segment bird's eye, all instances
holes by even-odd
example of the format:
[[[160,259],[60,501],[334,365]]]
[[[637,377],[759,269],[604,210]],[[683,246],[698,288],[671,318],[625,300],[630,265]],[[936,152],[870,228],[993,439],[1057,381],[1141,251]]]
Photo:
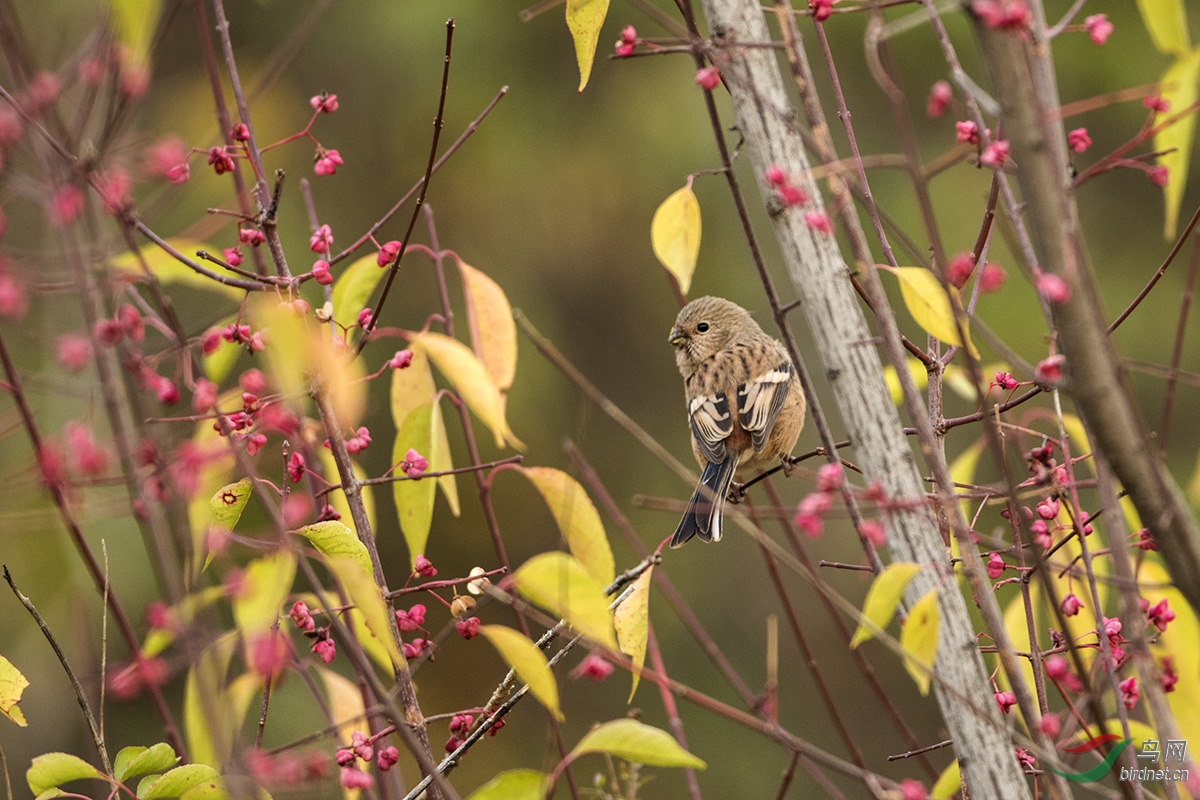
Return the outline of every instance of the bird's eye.
[[[697,326],[697,331],[701,333],[708,331],[710,325],[706,322],[700,322]]]

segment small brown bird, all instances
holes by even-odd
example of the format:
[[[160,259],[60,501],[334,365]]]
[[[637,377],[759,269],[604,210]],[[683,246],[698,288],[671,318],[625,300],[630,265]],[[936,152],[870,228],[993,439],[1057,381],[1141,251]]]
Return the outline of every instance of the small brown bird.
[[[676,348],[676,361],[684,380],[693,451],[704,472],[670,544],[677,548],[694,536],[706,541],[719,541],[722,535],[722,510],[737,467],[760,468],[771,466],[792,451],[803,426],[806,402],[789,355],[781,343],[766,334],[745,309],[723,298],[701,297],[682,308],[667,341]]]

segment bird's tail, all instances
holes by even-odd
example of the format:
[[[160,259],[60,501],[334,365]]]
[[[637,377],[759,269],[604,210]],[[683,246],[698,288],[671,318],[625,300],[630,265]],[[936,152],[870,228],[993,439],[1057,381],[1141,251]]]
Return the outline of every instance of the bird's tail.
[[[737,457],[731,454],[723,462],[707,464],[702,474],[700,482],[691,498],[680,523],[669,545],[675,549],[697,535],[703,541],[720,541],[722,534],[722,516],[723,508],[737,465]]]

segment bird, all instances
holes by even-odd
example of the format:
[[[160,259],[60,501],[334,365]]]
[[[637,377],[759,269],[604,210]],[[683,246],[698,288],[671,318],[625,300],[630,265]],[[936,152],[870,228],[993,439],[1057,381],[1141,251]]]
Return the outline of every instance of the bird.
[[[702,469],[701,479],[670,542],[673,549],[695,537],[714,543],[722,538],[722,509],[738,467],[755,469],[774,465],[791,452],[805,423],[806,401],[794,366],[784,345],[763,331],[747,310],[724,298],[708,296],[695,299],[681,309],[667,339],[674,348],[677,365],[683,378],[693,453]]]

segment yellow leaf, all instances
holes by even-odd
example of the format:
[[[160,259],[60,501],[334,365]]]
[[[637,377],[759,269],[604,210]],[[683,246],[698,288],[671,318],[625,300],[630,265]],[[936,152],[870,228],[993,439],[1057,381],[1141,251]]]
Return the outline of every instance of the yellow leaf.
[[[682,748],[674,738],[667,732],[630,718],[623,718],[598,725],[585,734],[571,752],[571,758],[587,753],[606,753],[630,762],[660,767],[686,767],[696,769],[706,769],[705,762]]]
[[[337,741],[342,744],[350,744],[351,734],[356,730],[363,730],[365,723],[363,716],[365,710],[362,692],[357,685],[338,673],[326,667],[318,665],[316,669],[325,686],[330,718],[337,729]]]
[[[393,481],[391,485],[402,531],[409,550],[411,568],[415,569],[415,556],[424,554],[431,525],[437,481],[432,479]],[[403,461],[409,449],[414,449],[428,459],[431,453],[432,435],[431,424],[432,404],[428,404],[410,412],[395,439],[391,463],[397,464]]]
[[[354,522],[343,490],[339,488],[326,494],[325,499],[340,516],[347,526],[354,530]],[[323,470],[322,475],[334,484],[340,482],[339,472],[331,450],[322,447],[316,448]],[[368,521],[371,525],[372,535],[377,531],[373,485],[362,485],[359,490]],[[351,457],[350,462],[354,474],[360,481],[366,479],[368,475],[359,463]]]
[[[242,722],[240,717],[234,722],[225,705],[225,678],[237,641],[236,634],[231,633],[220,637],[204,649],[188,671],[185,686],[183,706],[184,730],[187,738],[189,759],[193,762],[221,766],[232,752],[235,729],[240,730]]]
[[[559,706],[557,684],[544,655],[531,640],[519,631],[500,625],[484,625],[479,628],[479,633],[484,635],[516,673],[519,679],[529,685],[530,691],[534,696],[559,721],[564,718]]]
[[[392,370],[392,376],[390,394],[390,404],[394,426],[398,430],[403,426],[406,419],[413,410],[434,401],[436,388],[427,356],[421,347],[412,348],[413,358],[409,367]]]
[[[390,611],[374,578],[372,570],[364,570],[359,560],[346,556],[333,556],[327,558],[331,569],[337,577],[350,600],[362,613],[366,630],[357,625],[355,633],[361,641],[373,637],[386,649],[394,664],[400,665],[407,663],[391,632],[389,617]]]
[[[515,376],[517,353],[517,330],[510,304],[502,288],[487,275],[464,262],[458,261],[462,278],[466,311],[473,348],[498,389],[503,392],[511,387]]]
[[[596,583],[578,560],[564,552],[552,551],[535,556],[514,572],[512,579],[518,591],[534,603],[564,619],[580,633],[610,649],[618,648],[613,628],[612,616],[601,586]]]
[[[920,569],[919,565],[909,562],[894,562],[875,578],[867,594],[864,604],[863,617],[850,642],[850,647],[854,648],[884,629],[893,616],[905,588],[910,580]]]
[[[468,800],[543,800],[547,789],[548,777],[544,773],[530,769],[518,769],[502,772],[491,781],[478,789],[469,796]]]
[[[512,433],[505,418],[503,396],[482,363],[470,349],[455,339],[434,332],[423,332],[412,335],[411,341],[415,349],[419,347],[425,350],[430,360],[452,385],[457,393],[476,416],[493,432],[497,447],[503,447],[506,442],[519,449],[524,449],[524,445]]]
[[[1076,414],[1064,413],[1062,418],[1064,427],[1070,440],[1069,444],[1072,458],[1077,459],[1090,453],[1091,446],[1081,419]],[[1088,459],[1084,462],[1090,471],[1095,475],[1095,463],[1093,459]]]
[[[378,282],[387,274],[376,262],[376,255],[373,253],[357,259],[344,269],[333,285],[331,299],[333,306],[333,318],[340,324],[350,327],[356,324],[359,312],[365,307]]]
[[[568,27],[573,38],[580,75],[579,93],[583,91],[589,80],[600,31],[606,16],[610,0],[567,0],[566,9],[566,18]]]
[[[428,460],[432,472],[446,472],[453,469],[449,441],[445,421],[440,408],[440,404],[435,404],[431,410],[433,436]],[[441,490],[453,516],[457,518],[460,514],[460,505],[455,474],[447,474],[437,477],[437,484]]]
[[[30,684],[24,675],[7,659],[0,654],[0,712],[21,727],[26,727],[27,723],[21,710],[18,705],[20,701],[24,690]]]
[[[130,62],[121,66],[145,71],[149,66],[149,52],[161,10],[161,0],[109,0],[109,13],[116,39],[124,46],[123,56]]]
[[[520,468],[543,496],[571,552],[598,585],[604,587],[611,583],[615,574],[614,559],[598,513],[583,488],[571,477],[560,470],[544,467]]]
[[[1164,235],[1168,241],[1175,238],[1179,212],[1186,184],[1195,133],[1196,117],[1193,111],[1154,135],[1154,149],[1159,152],[1168,151],[1157,157],[1157,164],[1168,169],[1168,182],[1164,188],[1165,212]],[[1162,97],[1169,102],[1171,115],[1183,111],[1196,102],[1198,95],[1197,83],[1200,78],[1200,48],[1189,53],[1181,52],[1178,59],[1160,79]]]
[[[948,800],[956,794],[961,786],[960,767],[957,758],[943,770],[930,792],[930,800]]]
[[[1144,24],[1156,49],[1162,53],[1172,55],[1181,55],[1190,49],[1188,38],[1188,25],[1183,0],[1137,0],[1137,5]]]
[[[127,275],[137,278],[144,276],[142,268],[143,259],[152,274],[163,284],[183,284],[220,293],[238,301],[245,295],[245,291],[216,281],[197,272],[157,246],[140,247],[140,256],[130,251],[114,257],[107,263],[111,268]],[[183,239],[166,239],[167,243],[183,256],[193,257],[197,250],[206,249],[201,242]]]
[[[693,192],[690,180],[687,185],[673,193],[663,201],[656,211],[652,220],[651,233],[652,247],[657,258],[675,279],[682,294],[687,295],[697,262],[701,236],[701,216],[698,200]]]
[[[614,623],[620,650],[632,659],[632,684],[630,694],[627,702],[631,702],[639,682],[641,670],[645,659],[648,635],[648,610],[650,581],[653,567],[649,567],[633,583],[631,592],[614,611]]]
[[[900,643],[905,653],[905,667],[916,683],[921,694],[927,695],[931,681],[931,673],[936,653],[940,618],[937,603],[937,589],[933,588],[913,605],[905,621],[900,638]]]
[[[279,618],[286,600],[290,593],[296,569],[296,557],[290,550],[280,550],[251,561],[244,570],[239,588],[233,599],[233,612],[235,621],[245,641],[250,642],[255,635],[271,628]]]
[[[957,289],[953,287],[943,287],[935,275],[927,269],[916,267],[905,267],[893,268],[880,266],[896,275],[899,281],[903,300],[911,316],[923,330],[941,341],[954,346],[962,346],[955,320],[954,307],[962,308]],[[967,320],[963,317],[963,328],[966,333],[966,350],[977,360],[981,356],[970,339]]]
[[[986,439],[980,438],[955,458],[948,468],[950,480],[955,484],[969,486],[975,484],[975,474],[979,459],[987,445]],[[973,500],[961,500],[960,507],[965,521],[969,524],[973,516]],[[951,549],[953,557],[958,557],[958,538],[951,536]]]
[[[303,527],[291,532],[306,537],[317,550],[327,556],[346,556],[356,561],[364,571],[370,572],[373,568],[368,551],[354,532],[341,521],[327,520]]]
[[[883,375],[891,398],[894,404],[899,405],[903,402],[903,392],[897,372],[894,366],[890,364],[884,367]],[[924,390],[928,383],[928,372],[918,359],[910,357],[906,362],[909,372],[912,377],[918,391]]]
[[[227,342],[222,340],[219,346],[209,354],[200,353],[205,377],[217,384],[221,384],[231,371],[238,358],[246,350],[242,346]],[[214,322],[211,328],[223,329],[237,320],[237,314],[231,314]]]

